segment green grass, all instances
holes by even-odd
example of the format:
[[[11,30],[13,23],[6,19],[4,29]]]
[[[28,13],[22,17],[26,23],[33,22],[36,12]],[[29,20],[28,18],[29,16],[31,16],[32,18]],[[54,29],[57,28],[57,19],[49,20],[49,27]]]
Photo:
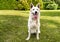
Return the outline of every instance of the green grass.
[[[28,32],[27,34],[27,23],[28,19],[29,11],[0,11],[0,42],[60,42],[60,11],[41,11],[41,20],[40,18],[41,25],[41,29],[40,40],[37,40],[35,36],[36,35],[32,35],[31,39],[28,41],[25,40],[27,36]]]

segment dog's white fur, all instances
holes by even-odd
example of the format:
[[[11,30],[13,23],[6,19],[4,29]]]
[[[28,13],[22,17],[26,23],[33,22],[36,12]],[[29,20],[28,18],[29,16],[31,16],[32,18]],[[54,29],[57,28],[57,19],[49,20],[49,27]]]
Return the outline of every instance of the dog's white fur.
[[[28,38],[27,36],[26,40],[29,40],[32,33],[36,33],[37,40],[39,40],[40,27],[40,14],[39,3],[35,8],[33,4],[31,4],[30,8],[31,6],[30,11],[28,22]],[[33,13],[34,15],[36,10],[37,12],[38,16],[37,14],[37,19],[32,19],[33,17]]]

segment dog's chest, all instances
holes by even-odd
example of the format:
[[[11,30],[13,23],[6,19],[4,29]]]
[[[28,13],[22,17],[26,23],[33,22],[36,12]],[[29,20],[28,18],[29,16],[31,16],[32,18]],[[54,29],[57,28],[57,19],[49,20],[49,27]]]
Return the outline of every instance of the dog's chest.
[[[32,20],[31,23],[31,33],[36,33],[37,28],[38,26],[38,22],[36,20]]]
[[[36,20],[32,20],[31,23],[32,27],[36,27],[38,25],[38,21]]]

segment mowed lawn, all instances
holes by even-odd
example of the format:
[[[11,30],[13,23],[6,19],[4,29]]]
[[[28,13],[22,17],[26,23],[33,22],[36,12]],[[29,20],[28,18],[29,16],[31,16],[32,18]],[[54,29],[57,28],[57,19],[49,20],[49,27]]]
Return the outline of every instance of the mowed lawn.
[[[60,10],[54,10],[56,11],[52,10],[48,10],[44,11],[46,10],[41,10],[41,18],[40,16],[41,29],[40,40],[38,40],[36,39],[36,35],[32,35],[29,41],[24,40],[27,38],[28,31],[27,33],[27,25],[29,13],[29,11],[21,11],[7,10],[1,10],[0,13],[0,42],[60,42]]]

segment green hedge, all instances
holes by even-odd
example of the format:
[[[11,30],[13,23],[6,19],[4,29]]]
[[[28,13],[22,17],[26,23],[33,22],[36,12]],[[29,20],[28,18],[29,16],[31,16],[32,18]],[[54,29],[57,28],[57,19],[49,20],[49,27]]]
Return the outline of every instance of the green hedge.
[[[49,10],[57,10],[58,6],[56,3],[52,3],[54,4],[48,4],[46,8]]]
[[[47,10],[56,10],[58,8],[58,4],[57,4],[53,1],[49,1],[51,2],[43,2],[44,6],[44,9]]]
[[[9,10],[14,10],[12,9],[17,10],[28,10],[30,6],[30,3],[33,2],[36,4],[33,0],[0,0],[0,10],[6,9]],[[42,0],[38,0],[40,1],[36,0],[37,4],[39,2],[41,6],[40,5],[41,9],[43,9],[43,5]]]

